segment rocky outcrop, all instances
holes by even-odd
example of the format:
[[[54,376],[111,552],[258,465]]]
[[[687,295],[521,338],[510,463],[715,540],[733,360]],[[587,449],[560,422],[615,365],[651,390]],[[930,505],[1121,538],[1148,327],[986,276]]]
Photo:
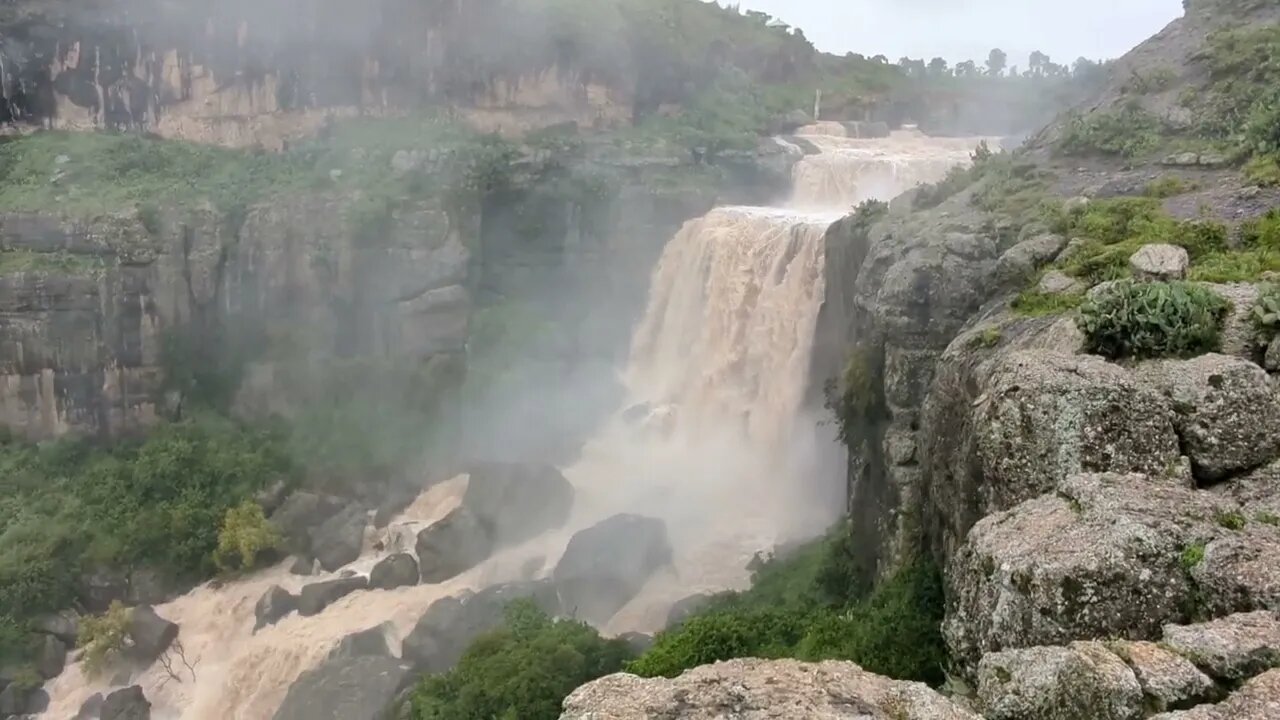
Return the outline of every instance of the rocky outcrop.
[[[1164,628],[1164,644],[1172,650],[1188,658],[1208,674],[1219,680],[1239,681],[1273,668],[1280,667],[1280,615],[1275,611],[1261,611],[1252,613],[1233,615],[1209,622],[1185,626],[1171,625]]]
[[[389,657],[370,655],[333,657],[305,672],[290,687],[281,705],[273,717],[277,720],[376,720],[383,717],[393,705],[396,697],[413,678],[408,665]]]
[[[402,643],[402,657],[419,671],[427,673],[442,673],[452,668],[475,637],[499,626],[503,620],[505,607],[515,599],[530,598],[543,610],[554,617],[560,610],[554,587],[547,582],[499,585],[474,594],[470,593],[438,600],[429,607]]]
[[[55,677],[61,673],[65,665],[67,657],[67,645],[60,639],[51,635],[45,637],[41,640],[36,656],[36,669],[41,676],[47,679]]]
[[[1039,647],[988,654],[978,666],[978,702],[984,717],[991,720],[1132,720],[1141,717],[1143,706],[1143,691],[1134,674],[1122,660],[1097,642],[1079,642],[1066,647]]]
[[[1051,262],[1060,254],[1067,245],[1068,239],[1060,235],[1046,233],[1023,240],[1001,254],[996,265],[995,276],[998,282],[1009,287],[1020,287],[1033,277],[1037,270]]]
[[[387,639],[387,632],[392,629],[386,624],[382,624],[344,637],[329,654],[328,659],[361,657],[365,656],[391,658],[392,654]]]
[[[672,554],[665,523],[656,519],[624,514],[607,519],[574,535],[552,574],[561,605],[572,616],[602,627],[619,610],[634,597],[654,573],[672,562]]]
[[[471,510],[460,506],[444,518],[418,534],[416,548],[422,582],[427,583],[443,582],[474,567],[489,557],[493,549],[490,531]]]
[[[955,705],[923,684],[895,681],[868,673],[851,663],[833,662],[807,664],[789,660],[769,661],[752,659],[729,661],[696,668],[674,679],[645,679],[625,674],[610,675],[578,688],[565,701],[561,720],[645,720],[656,717],[707,720],[730,717],[742,720],[764,720],[783,717],[831,720],[852,720],[866,718],[893,718],[897,720],[981,720],[978,716]]]
[[[568,519],[573,501],[573,487],[554,466],[528,463],[485,463],[474,465],[468,469],[469,479],[462,505],[471,511],[479,521],[488,527],[494,548],[522,542],[547,530],[561,526]]]
[[[372,568],[369,578],[369,585],[371,589],[391,590],[399,587],[416,585],[420,578],[418,563],[413,556],[407,553],[398,553],[389,556],[380,561]]]
[[[1109,644],[1109,649],[1126,662],[1132,670],[1144,694],[1146,706],[1157,711],[1164,711],[1211,701],[1220,694],[1218,686],[1189,660],[1159,644],[1148,642],[1117,642]]]
[[[1183,621],[1203,609],[1205,595],[1197,578],[1203,574],[1228,574],[1239,578],[1232,610],[1256,609],[1274,602],[1267,576],[1240,571],[1237,557],[1209,558],[1206,547],[1240,533],[1229,520],[1239,507],[1216,494],[1193,490],[1178,480],[1135,475],[1090,475],[1070,477],[1054,492],[979,521],[950,565],[947,580],[950,589],[944,633],[952,650],[962,662],[976,663],[983,654],[1014,648],[1059,644],[1093,638],[1157,639],[1164,624]],[[1267,532],[1242,539],[1259,555],[1273,557],[1276,542]]]
[[[102,703],[100,714],[101,720],[150,720],[151,714],[151,704],[145,696],[141,687],[135,685],[112,692],[106,696]]]
[[[351,593],[366,589],[368,585],[368,579],[364,577],[348,577],[325,581],[304,586],[300,591],[297,604],[297,612],[304,617],[318,614],[331,604]]]
[[[286,547],[299,555],[299,561],[308,560],[314,565],[314,557],[310,554],[311,530],[321,525],[340,511],[343,507],[341,499],[304,491],[297,491],[290,494],[279,508],[270,515],[270,521],[283,538]]]
[[[365,531],[368,521],[368,512],[357,504],[351,504],[310,531],[310,550],[323,569],[329,572],[335,571],[359,558]]]
[[[1216,705],[1203,705],[1189,710],[1153,716],[1152,720],[1269,720],[1275,717],[1280,710],[1280,669],[1270,671],[1248,681],[1225,701]]]
[[[144,667],[149,665],[164,653],[177,638],[180,626],[161,617],[149,606],[143,605],[131,609],[129,613],[129,622],[126,632],[130,642],[127,651],[129,658]]]
[[[276,585],[267,590],[255,605],[255,624],[254,628],[255,632],[263,627],[274,624],[298,608],[298,597],[289,592],[280,586]]]

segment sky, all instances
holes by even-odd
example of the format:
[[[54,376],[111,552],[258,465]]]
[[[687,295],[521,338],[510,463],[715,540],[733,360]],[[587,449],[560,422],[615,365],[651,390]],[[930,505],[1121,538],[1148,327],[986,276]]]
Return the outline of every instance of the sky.
[[[1118,57],[1183,13],[1181,0],[898,0],[721,0],[722,6],[737,2],[745,9],[764,11],[804,30],[807,37],[821,50],[842,54],[851,50],[868,56],[884,54],[894,61],[903,56],[930,58],[939,55],[953,62],[968,59],[984,61],[990,49],[998,47],[1007,51],[1010,65],[1025,65],[1027,56],[1035,49],[1047,53],[1053,61],[1068,63],[1082,56],[1097,60]]]

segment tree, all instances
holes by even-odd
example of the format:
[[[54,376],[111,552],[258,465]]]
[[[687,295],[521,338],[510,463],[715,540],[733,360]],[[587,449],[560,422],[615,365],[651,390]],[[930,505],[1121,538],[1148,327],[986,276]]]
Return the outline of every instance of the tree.
[[[218,538],[218,544],[214,554],[215,565],[223,572],[252,569],[257,563],[259,556],[279,546],[281,541],[278,531],[266,520],[262,507],[252,500],[246,500],[238,506],[231,508],[226,513]]]
[[[107,666],[121,655],[129,643],[128,630],[132,617],[132,610],[117,600],[112,602],[107,612],[100,616],[88,616],[83,618],[79,630],[79,644],[84,650],[84,666],[87,674],[91,677],[101,674]]]
[[[1051,64],[1049,56],[1042,52],[1038,51],[1033,51],[1029,58],[1029,70],[1031,75],[1037,77],[1042,77],[1047,74],[1048,66]]]
[[[871,61],[880,64],[888,64],[888,57],[882,54],[878,54],[871,57]]]
[[[935,57],[928,63],[928,69],[930,74],[936,76],[945,76],[949,74],[949,66],[946,60],[940,57]]]
[[[988,74],[992,76],[1001,76],[1007,66],[1007,54],[1002,50],[997,48],[990,51],[986,64],[988,70]]]
[[[978,72],[976,63],[972,59],[958,63],[955,67],[955,73],[956,77],[973,77],[979,74]]]

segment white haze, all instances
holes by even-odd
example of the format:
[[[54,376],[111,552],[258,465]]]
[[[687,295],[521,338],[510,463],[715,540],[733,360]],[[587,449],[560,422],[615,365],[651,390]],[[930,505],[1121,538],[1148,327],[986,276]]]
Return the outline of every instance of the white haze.
[[[1182,14],[1182,0],[957,0],[740,0],[741,8],[766,12],[802,29],[820,50],[841,54],[851,51],[866,55],[885,54],[892,62],[903,56],[928,59],[938,55],[954,62],[972,59],[981,63],[993,47],[1007,51],[1010,64],[1025,67],[1032,51],[1046,52],[1055,62],[1068,64],[1081,56],[1095,60],[1116,58]],[[722,0],[721,5],[739,3]]]

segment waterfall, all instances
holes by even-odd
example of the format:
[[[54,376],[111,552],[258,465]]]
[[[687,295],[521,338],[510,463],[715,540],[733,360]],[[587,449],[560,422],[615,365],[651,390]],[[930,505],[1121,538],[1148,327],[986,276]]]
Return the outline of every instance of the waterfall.
[[[226,583],[208,583],[155,610],[179,625],[186,656],[196,664],[195,678],[177,682],[156,666],[129,680],[142,686],[157,720],[271,720],[291,683],[347,635],[388,621],[402,637],[433,601],[459,592],[523,578],[531,563],[545,573],[552,569],[573,533],[617,512],[648,514],[666,521],[675,553],[675,571],[657,576],[601,630],[610,633],[661,630],[670,604],[693,593],[745,587],[749,579],[745,566],[754,553],[780,542],[816,534],[843,511],[841,475],[815,469],[820,447],[818,420],[803,404],[819,308],[824,298],[824,236],[828,226],[865,198],[889,199],[918,183],[939,179],[949,168],[966,161],[977,139],[934,139],[908,131],[880,139],[847,138],[840,123],[823,123],[800,132],[820,153],[802,159],[794,169],[794,193],[788,207],[721,207],[687,223],[668,244],[653,274],[646,311],[634,334],[629,361],[621,373],[630,399],[584,447],[580,459],[563,472],[577,490],[572,517],[565,527],[503,552],[446,583],[349,594],[312,618],[292,615],[254,634],[254,603],[275,583],[296,594],[302,585],[337,577],[337,573],[304,578],[289,575],[283,565]],[[467,480],[462,477],[432,488],[391,524],[391,532],[413,533],[447,514],[459,501]],[[52,703],[44,718],[72,717],[90,694],[110,689],[105,679],[89,680],[76,662],[46,686]],[[365,574],[387,552],[371,532],[363,557],[350,568]]]

